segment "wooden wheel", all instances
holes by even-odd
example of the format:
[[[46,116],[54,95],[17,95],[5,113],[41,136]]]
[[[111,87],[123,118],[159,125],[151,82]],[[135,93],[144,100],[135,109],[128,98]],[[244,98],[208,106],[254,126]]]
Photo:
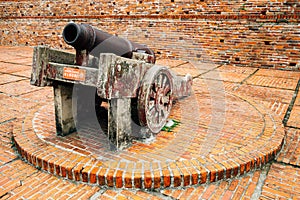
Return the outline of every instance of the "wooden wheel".
[[[172,76],[169,70],[165,67],[155,65],[147,71],[144,77],[139,91],[138,100],[138,111],[139,121],[142,126],[147,126],[154,133],[158,133],[162,129],[165,124],[167,119],[169,116],[171,110],[173,97],[173,87]]]

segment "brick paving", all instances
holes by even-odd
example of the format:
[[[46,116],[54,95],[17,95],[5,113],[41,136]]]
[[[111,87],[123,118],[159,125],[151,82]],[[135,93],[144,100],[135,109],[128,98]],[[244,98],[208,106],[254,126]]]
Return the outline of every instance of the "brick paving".
[[[206,71],[201,67],[198,73],[189,63],[173,62],[171,67],[180,74],[191,70],[194,76],[195,100],[199,102],[199,116],[195,118],[182,117],[188,126],[181,125],[177,130],[179,134],[169,133],[160,133],[156,141],[149,144],[138,142],[124,152],[119,152],[115,155],[107,153],[99,160],[101,152],[95,148],[86,149],[82,141],[78,141],[74,135],[56,142],[53,133],[53,111],[51,111],[53,96],[51,88],[36,88],[29,85],[30,60],[32,55],[32,48],[2,47],[0,51],[0,98],[1,104],[0,127],[0,198],[5,199],[198,199],[272,199],[276,198],[295,199],[299,198],[299,154],[299,121],[297,109],[299,105],[299,95],[297,95],[296,86],[299,80],[297,73],[262,69],[215,66]],[[205,113],[221,113],[222,108],[212,100],[217,97],[221,100],[225,99],[228,103],[226,112],[222,112],[227,119],[221,129],[210,121],[218,119]],[[204,143],[211,152],[206,153],[201,142],[208,142],[210,138],[198,133],[207,129],[211,126],[215,132],[219,130],[218,143]],[[48,130],[43,134],[34,134],[31,127],[32,119],[45,121],[44,126],[34,128]],[[11,139],[13,135],[23,156],[37,167],[23,161],[11,147],[13,146]],[[180,134],[179,130],[190,131],[193,143],[187,147],[185,140],[189,139]],[[182,116],[181,108],[186,101],[174,107],[173,118]],[[287,123],[292,125],[283,129],[281,124],[287,111],[291,113]],[[141,170],[130,171],[129,169],[138,169],[139,162],[133,165],[135,155],[138,160],[143,159],[147,162],[142,163]],[[284,133],[286,133],[285,141],[281,151],[274,161],[271,161],[279,151]],[[103,179],[108,186],[123,187],[122,189],[98,186]],[[187,149],[178,153],[171,142]],[[164,165],[159,162],[150,162],[154,160],[159,161],[175,159],[176,163],[168,162]],[[76,165],[65,158],[73,156],[77,159]],[[138,185],[154,189],[133,189]],[[294,95],[297,96],[294,105],[289,106]],[[199,158],[199,152],[203,153],[208,157]],[[213,91],[209,83],[213,83],[217,90]],[[143,171],[148,168],[152,170],[150,174]],[[133,173],[125,173],[119,169],[128,170]],[[48,151],[58,155],[54,158]],[[72,149],[66,154],[63,149]],[[191,122],[198,120],[195,127]],[[35,149],[31,156],[27,153]],[[88,136],[82,134],[81,139]],[[114,166],[119,170],[111,170]],[[257,151],[250,150],[259,147]],[[69,146],[65,146],[73,139]],[[93,184],[83,183],[88,181]],[[125,158],[124,162],[119,158]],[[25,153],[26,148],[30,149]]]
[[[288,130],[287,128],[286,143],[284,147],[280,153],[277,159],[278,162],[281,162],[286,164],[290,164],[296,166],[300,166],[300,130],[298,129],[289,128]]]
[[[287,122],[287,125],[291,127],[299,127],[300,119],[299,121],[300,117],[300,97],[299,92],[295,99],[294,104],[292,108],[291,112],[289,116],[289,118]],[[299,86],[300,86],[300,81],[298,82]]]
[[[288,166],[275,163],[271,166],[271,168],[265,181],[265,183],[262,189],[262,192],[261,199],[300,199],[300,187],[299,183],[300,179],[300,169],[289,165]]]

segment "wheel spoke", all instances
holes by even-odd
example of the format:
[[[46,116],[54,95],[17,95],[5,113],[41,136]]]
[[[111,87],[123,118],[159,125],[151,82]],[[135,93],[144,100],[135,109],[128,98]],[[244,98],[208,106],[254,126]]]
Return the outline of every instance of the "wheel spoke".
[[[159,112],[158,110],[155,114],[156,123],[159,123],[160,119],[159,116],[160,118],[159,113]]]
[[[163,74],[160,74],[158,77],[159,88],[162,88],[163,86],[163,78],[164,78]]]
[[[161,116],[163,120],[165,117],[165,113],[163,108],[161,111]]]
[[[149,101],[149,112],[151,112],[154,108],[155,110],[155,102],[156,101],[153,100]]]
[[[155,116],[156,112],[155,105],[154,103],[152,107],[150,108],[152,109],[149,109],[147,113],[148,113],[148,115],[150,118]]]
[[[167,77],[165,76],[163,76],[162,81],[161,89],[162,87],[163,89],[166,85],[167,81]]]
[[[155,98],[156,95],[154,83],[153,86],[150,90],[149,97],[150,95],[150,100],[156,99]]]
[[[170,91],[170,85],[169,84],[167,85],[163,88],[163,95],[166,96],[170,96],[168,94]]]
[[[160,82],[159,77],[160,76],[156,77],[155,82],[154,80],[155,86],[155,91],[159,91],[158,90],[160,86],[159,80]]]

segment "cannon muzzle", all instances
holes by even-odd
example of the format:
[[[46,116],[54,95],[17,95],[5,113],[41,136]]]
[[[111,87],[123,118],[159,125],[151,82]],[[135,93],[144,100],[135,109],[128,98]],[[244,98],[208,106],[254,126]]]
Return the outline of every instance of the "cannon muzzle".
[[[139,51],[144,52],[151,55],[155,56],[154,52],[149,48],[147,46],[138,44],[130,41],[126,39],[115,36],[103,31],[97,29],[87,24],[78,24],[71,22],[64,27],[63,34],[63,38],[66,43],[72,46],[77,50],[81,51],[82,50],[87,50],[91,54],[98,57],[102,53],[113,53],[119,56],[128,58],[132,58],[132,53]]]

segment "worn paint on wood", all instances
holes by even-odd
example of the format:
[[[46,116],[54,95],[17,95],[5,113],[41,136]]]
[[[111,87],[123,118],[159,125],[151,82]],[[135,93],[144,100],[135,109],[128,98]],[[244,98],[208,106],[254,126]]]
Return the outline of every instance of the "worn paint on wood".
[[[95,87],[100,98],[109,100],[109,125],[108,136],[113,147],[121,149],[131,144],[131,109],[137,109],[139,116],[139,121],[142,126],[147,127],[154,133],[158,133],[164,125],[168,117],[171,110],[173,99],[190,96],[192,88],[192,77],[188,75],[184,77],[176,76],[168,67],[153,65],[154,56],[143,53],[134,52],[132,59],[121,57],[111,53],[106,53],[100,54],[99,58],[88,55],[85,58],[87,66],[78,65],[78,60],[74,57],[76,55],[40,46],[34,49],[33,64],[31,78],[31,84],[38,86],[46,86],[53,85],[55,97],[56,130],[58,135],[66,135],[76,130],[75,126],[73,109],[76,113],[72,106],[72,89],[74,84],[78,84]],[[137,108],[131,108],[131,98],[138,98]],[[77,64],[73,63],[77,60]]]
[[[56,131],[57,135],[62,136],[64,136],[76,131],[75,121],[74,120],[73,115],[72,102],[72,98],[73,84],[66,83],[64,84],[55,84],[53,85],[54,91],[54,97],[55,113],[56,127]]]

